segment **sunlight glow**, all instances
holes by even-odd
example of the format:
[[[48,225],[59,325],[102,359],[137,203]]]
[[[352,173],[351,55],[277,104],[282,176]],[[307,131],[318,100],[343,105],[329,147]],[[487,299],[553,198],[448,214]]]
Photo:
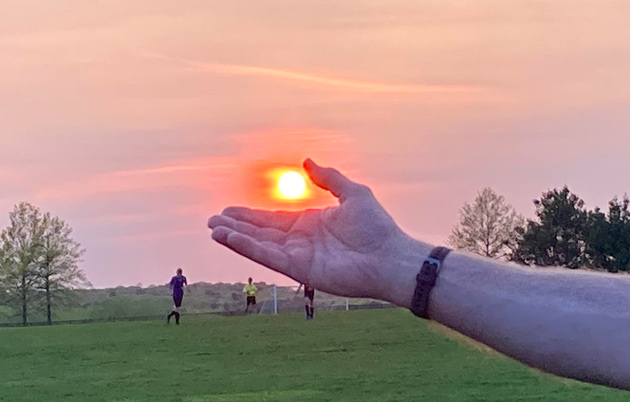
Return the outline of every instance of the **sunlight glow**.
[[[307,188],[305,179],[301,174],[295,171],[288,171],[279,176],[277,187],[277,192],[280,197],[284,199],[293,200],[300,199],[305,197]]]

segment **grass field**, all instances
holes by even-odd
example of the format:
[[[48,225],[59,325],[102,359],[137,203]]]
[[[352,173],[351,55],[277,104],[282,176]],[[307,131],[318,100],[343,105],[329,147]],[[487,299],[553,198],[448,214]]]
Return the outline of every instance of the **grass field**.
[[[444,335],[444,329],[415,318],[402,309],[320,313],[313,322],[305,322],[301,315],[230,317],[183,317],[181,326],[167,326],[165,322],[134,322],[0,329],[0,401],[180,401],[184,402],[327,401],[628,401],[630,393],[556,378],[533,370],[468,342]]]

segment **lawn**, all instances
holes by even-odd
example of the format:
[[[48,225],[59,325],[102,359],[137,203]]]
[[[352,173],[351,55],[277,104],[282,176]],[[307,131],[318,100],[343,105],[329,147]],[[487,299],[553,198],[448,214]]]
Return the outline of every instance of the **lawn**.
[[[0,401],[178,401],[187,402],[318,401],[595,401],[628,401],[630,393],[561,379],[538,372],[458,337],[450,336],[440,327],[412,317],[409,312],[397,309],[321,313],[310,323],[297,314],[237,317],[184,316],[180,327],[156,321],[21,328],[0,328]]]

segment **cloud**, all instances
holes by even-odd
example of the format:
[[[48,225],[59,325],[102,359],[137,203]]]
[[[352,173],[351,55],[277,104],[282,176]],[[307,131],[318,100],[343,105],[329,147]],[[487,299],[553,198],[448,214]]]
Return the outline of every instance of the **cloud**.
[[[179,60],[155,53],[144,52],[143,56],[149,58],[184,63],[191,69],[204,72],[223,75],[268,78],[293,83],[304,84],[350,92],[385,94],[417,94],[452,93],[467,93],[480,91],[482,87],[470,85],[420,84],[392,83],[349,79],[269,67],[223,63],[201,62],[190,60]]]
[[[155,221],[163,217],[163,214],[152,213],[154,214],[110,214],[84,217],[84,218],[75,219],[74,223],[78,224],[103,225],[121,224],[122,225],[143,223]]]
[[[193,68],[216,74],[240,76],[248,76],[277,79],[284,81],[309,84],[341,90],[366,93],[416,94],[437,93],[454,93],[479,91],[478,87],[466,85],[409,84],[395,84],[380,82],[346,79],[273,68],[233,64],[211,63],[205,63],[190,61],[185,62]]]
[[[74,223],[78,224],[101,225],[127,225],[148,223],[164,220],[166,215],[175,217],[192,216],[196,216],[202,214],[208,214],[209,207],[207,202],[205,203],[192,203],[172,205],[171,209],[164,212],[142,213],[128,213],[91,215],[80,218],[74,219]],[[3,200],[0,197],[0,206]]]
[[[169,238],[175,238],[199,236],[207,235],[205,228],[202,230],[177,230],[168,232],[168,231],[151,232],[138,234],[128,235],[112,237],[110,240],[114,243],[120,243],[131,244],[141,242],[151,242],[163,240]]]
[[[132,192],[139,192],[169,187],[185,185],[194,185],[202,180],[204,184],[214,181],[222,180],[221,175],[206,176],[202,173],[234,168],[236,164],[222,163],[191,163],[187,164],[169,165],[152,168],[129,170],[122,170],[89,176],[80,180],[66,182],[43,188],[37,194],[37,199],[50,201],[87,199],[105,193]]]
[[[188,165],[172,165],[153,168],[130,170],[122,170],[111,173],[112,175],[121,176],[128,176],[147,175],[162,174],[184,172],[204,171],[225,168],[232,168],[236,166],[235,164],[216,164],[194,165]]]

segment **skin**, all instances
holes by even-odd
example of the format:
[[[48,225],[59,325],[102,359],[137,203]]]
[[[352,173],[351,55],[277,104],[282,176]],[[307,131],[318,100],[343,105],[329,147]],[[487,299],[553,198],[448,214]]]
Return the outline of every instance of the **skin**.
[[[626,306],[630,305],[630,279],[607,274],[545,268],[528,268],[459,252],[451,252],[444,262],[429,302],[430,318],[524,363],[558,375],[619,388],[630,389],[630,315]],[[322,291],[346,297],[364,297],[380,299],[409,309],[415,286],[415,276],[433,246],[407,236],[377,201],[368,187],[351,181],[335,169],[320,167],[308,158],[303,166],[314,183],[338,197],[339,207],[297,212],[264,211],[231,206],[208,221],[214,240],[242,255],[269,268]]]

